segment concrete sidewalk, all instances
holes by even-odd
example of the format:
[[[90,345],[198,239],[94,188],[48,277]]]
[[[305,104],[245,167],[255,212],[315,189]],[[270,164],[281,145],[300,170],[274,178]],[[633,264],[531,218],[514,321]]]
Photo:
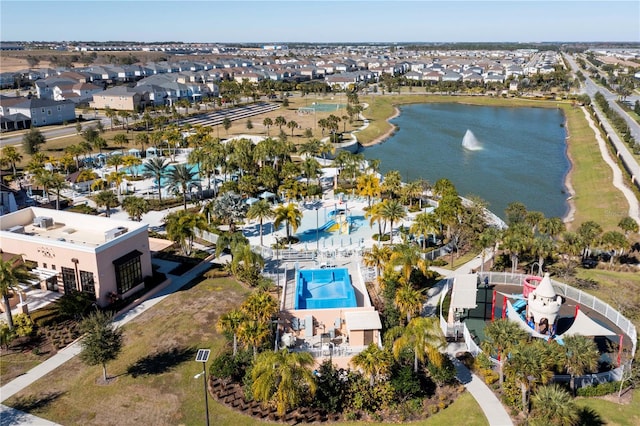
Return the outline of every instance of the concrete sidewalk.
[[[169,295],[177,291],[210,268],[212,259],[203,262],[182,276],[170,276],[171,280],[168,285],[151,292],[128,306],[126,311],[122,312],[113,319],[116,326],[121,326],[129,322],[150,308],[163,300]],[[62,365],[81,352],[80,339],[73,343],[42,363],[8,383],[0,387],[0,402],[4,401],[27,387],[44,376]],[[11,425],[56,425],[54,423],[8,407],[0,404],[0,426]]]
[[[459,361],[455,357],[451,357],[456,369],[458,379],[471,394],[480,406],[486,418],[491,426],[512,426],[513,422],[502,404],[490,388],[478,377],[469,370]]]

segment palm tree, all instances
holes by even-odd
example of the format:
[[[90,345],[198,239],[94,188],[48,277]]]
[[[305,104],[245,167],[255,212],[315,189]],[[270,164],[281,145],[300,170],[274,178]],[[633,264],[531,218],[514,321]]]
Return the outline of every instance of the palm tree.
[[[369,376],[370,380],[369,385],[373,387],[378,376],[385,374],[390,370],[391,362],[388,352],[382,349],[376,344],[372,342],[366,349],[355,356],[349,362],[355,367],[362,370],[364,374]]]
[[[118,133],[120,134],[116,134],[113,138],[113,142],[122,149],[124,145],[128,145],[129,141],[127,136],[126,134]]]
[[[374,246],[370,249],[372,250],[364,251],[362,259],[364,265],[371,268],[372,267],[376,269],[376,279],[379,280],[382,271],[389,261],[391,257],[392,252],[389,246],[372,245]]]
[[[240,308],[247,316],[250,319],[265,323],[269,322],[278,311],[278,301],[270,294],[262,289],[249,295],[245,301],[242,304]]]
[[[439,366],[442,364],[442,356],[440,352],[446,347],[446,340],[435,317],[416,317],[410,321],[402,334],[393,344],[393,353],[395,358],[398,359],[405,348],[410,348],[414,353],[414,372],[418,373],[418,361],[424,363],[427,359],[431,362]]]
[[[553,385],[543,386],[538,389],[532,399],[532,418],[536,424],[542,425],[565,426],[573,426],[577,425],[580,418],[578,407],[572,399],[570,394],[554,383]]]
[[[487,254],[487,250],[495,247],[499,239],[500,235],[500,231],[496,228],[492,227],[488,227],[480,233],[476,241],[477,245],[481,247],[481,274],[485,273],[484,272],[484,268],[485,260]],[[496,257],[494,256],[492,259]]]
[[[548,343],[540,339],[535,339],[531,342],[522,341],[511,347],[506,366],[507,373],[513,375],[516,381],[521,386],[523,412],[528,415],[529,409],[527,402],[528,393],[539,383],[544,385],[550,381],[554,374],[554,369],[563,363],[565,356],[560,350],[560,346],[555,342]]]
[[[539,226],[539,230],[544,233],[550,236],[555,240],[557,237],[559,235],[567,229],[562,219],[558,217],[551,217],[553,218],[548,218],[543,221]]]
[[[123,165],[123,156],[118,154],[114,155],[111,155],[107,160],[107,165],[115,167],[115,171],[117,172],[119,166]]]
[[[518,260],[520,255],[527,249],[530,237],[530,228],[525,224],[521,222],[517,222],[506,229],[503,239],[503,246],[510,254],[512,262],[512,273],[514,273],[518,266]]]
[[[251,371],[251,375],[253,382],[251,387],[254,397],[259,401],[271,401],[275,402],[278,414],[283,415],[290,409],[296,407],[304,399],[303,395],[312,397],[316,390],[316,382],[311,369],[314,363],[313,357],[307,352],[289,352],[286,348],[276,352],[265,351],[257,358]]]
[[[541,235],[536,235],[533,239],[531,243],[531,254],[538,257],[538,275],[542,276],[544,260],[550,255],[554,252],[554,244],[553,239],[549,236],[543,234]]]
[[[161,203],[161,179],[165,176],[167,172],[168,162],[162,158],[156,157],[152,158],[145,163],[143,169],[145,174],[149,175],[155,179],[158,190],[158,198]]]
[[[122,201],[122,205],[123,209],[127,212],[130,218],[137,221],[141,221],[141,216],[149,211],[149,204],[147,200],[143,198],[134,196],[128,196]]]
[[[611,255],[610,258],[610,265],[612,267],[615,256],[619,257],[623,254],[625,249],[629,248],[629,242],[625,236],[625,235],[620,232],[614,230],[612,231],[608,231],[603,234],[601,238],[601,244],[603,248],[612,252],[617,256]]]
[[[400,314],[405,316],[407,324],[411,323],[412,315],[419,314],[422,308],[425,298],[424,294],[420,291],[412,287],[410,284],[406,283],[398,288],[394,299],[394,303]]]
[[[566,352],[566,366],[567,372],[571,375],[570,388],[575,395],[575,376],[581,376],[588,372],[594,371],[597,367],[600,354],[597,346],[593,339],[579,335],[574,335],[564,338],[564,348]]]
[[[10,164],[12,169],[12,174],[15,178],[16,174],[16,164],[22,160],[22,155],[18,152],[16,148],[12,146],[4,146],[0,154],[0,158]]]
[[[380,197],[381,188],[379,178],[373,174],[367,173],[359,176],[357,180],[357,188],[358,195],[367,197],[368,205],[371,208],[372,197]]]
[[[434,214],[422,212],[417,215],[416,216],[410,228],[410,232],[411,232],[422,237],[422,247],[423,251],[426,247],[426,244],[429,234],[435,233],[437,229],[437,220]]]
[[[418,247],[412,244],[402,243],[403,244],[398,244],[393,247],[389,265],[398,266],[401,268],[401,281],[405,284],[410,284],[411,275],[415,267],[418,269],[424,274],[426,274],[428,269],[428,265],[422,257]]]
[[[254,360],[256,358],[258,353],[257,349],[265,340],[270,334],[270,328],[268,324],[254,320],[244,320],[238,328],[238,336],[239,340],[252,347]]]
[[[164,219],[166,227],[167,236],[172,240],[180,244],[182,254],[189,256],[193,248],[193,241],[196,235],[196,230],[203,230],[208,228],[207,222],[203,215],[199,213],[195,213],[184,210],[168,214]]]
[[[273,120],[270,118],[268,117],[263,120],[263,124],[266,129],[267,136],[269,136],[269,132],[270,128],[273,124]]]
[[[115,171],[110,173],[109,173],[106,178],[107,183],[112,184],[115,186],[117,195],[120,196],[121,188],[121,186],[126,176],[126,173],[122,171]]]
[[[56,194],[56,210],[59,210],[60,204],[60,192],[64,189],[68,187],[69,185],[64,176],[59,173],[52,173],[49,181],[48,182],[48,188],[54,190]]]
[[[274,217],[274,212],[270,204],[266,199],[262,199],[249,207],[247,214],[247,218],[252,219],[259,219],[260,225],[260,245],[263,246],[263,223],[264,219],[270,219]]]
[[[274,124],[280,127],[278,128],[281,130],[282,130],[282,126],[286,125],[287,123],[286,119],[282,116],[277,116],[275,119]]]
[[[259,254],[253,251],[249,244],[242,244],[235,247],[232,254],[232,261],[230,267],[232,272],[237,275],[243,270],[254,270],[261,271],[264,266],[265,262],[264,258]]]
[[[386,200],[382,203],[381,214],[382,218],[390,222],[390,245],[393,239],[393,223],[399,221],[405,218],[406,214],[405,210],[401,203],[397,200],[393,199],[388,199],[390,200]]]
[[[626,218],[621,219],[619,223],[618,222],[618,227],[622,229],[624,232],[625,237],[628,238],[630,232],[637,233],[639,228],[638,224],[633,218],[629,217],[624,217]],[[15,170],[14,173],[15,175]]]
[[[314,158],[306,158],[301,165],[302,172],[306,178],[307,188],[309,187],[309,183],[310,179],[319,179],[322,173],[322,167],[318,161]]]
[[[377,222],[378,226],[378,241],[379,243],[383,234],[386,230],[386,221],[384,227],[382,225],[384,218],[382,214],[382,209],[385,202],[380,202],[372,205],[365,213],[365,217],[369,219],[369,225],[373,226],[374,222]]]
[[[277,230],[284,221],[285,225],[287,241],[290,241],[290,235],[291,231],[295,232],[300,224],[302,219],[302,213],[295,204],[291,203],[287,205],[280,205],[275,208],[274,213],[275,219],[274,226]]]
[[[187,210],[187,194],[190,187],[195,183],[194,179],[197,173],[192,168],[185,164],[178,164],[171,169],[168,175],[168,187],[173,191],[177,193],[181,193],[183,197],[183,202],[184,210]]]
[[[293,138],[294,134],[294,130],[298,127],[298,123],[292,120],[290,120],[286,125],[287,128],[291,129],[291,135]]]
[[[595,243],[602,232],[602,227],[597,223],[593,221],[588,221],[581,224],[577,231],[579,237],[583,244],[582,256],[584,260],[590,250],[591,246]]]
[[[225,333],[229,333],[233,335],[233,356],[236,357],[237,353],[238,331],[242,323],[246,318],[243,312],[237,309],[234,309],[225,314],[221,315],[216,325],[219,332]]]
[[[527,337],[526,332],[518,327],[516,323],[506,319],[498,319],[488,324],[485,328],[485,334],[486,338],[483,344],[483,349],[490,354],[497,356],[498,360],[500,387],[504,381],[504,366],[506,358],[506,354],[510,348]]]
[[[35,275],[30,272],[22,260],[22,256],[14,256],[7,260],[0,259],[0,294],[2,297],[4,304],[4,309],[8,326],[11,331],[14,327],[9,298],[9,296],[14,293],[20,291],[18,284],[27,282],[35,279]]]
[[[388,194],[393,198],[395,198],[400,190],[402,183],[402,179],[399,171],[395,170],[391,170],[385,174],[381,185],[382,192]]]
[[[136,143],[140,145],[141,149],[141,151],[145,151],[145,145],[147,145],[148,144],[150,140],[149,135],[148,133],[137,133],[134,139]]]
[[[110,215],[110,209],[118,206],[119,204],[117,196],[110,190],[104,190],[95,195],[94,200],[98,207],[105,206],[105,212],[108,218]]]

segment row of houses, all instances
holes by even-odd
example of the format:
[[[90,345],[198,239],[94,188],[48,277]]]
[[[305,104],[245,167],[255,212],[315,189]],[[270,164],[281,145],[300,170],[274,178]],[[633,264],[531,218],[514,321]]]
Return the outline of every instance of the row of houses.
[[[69,100],[61,101],[56,101],[48,99],[40,99],[33,97],[9,97],[0,95],[0,130],[5,131],[27,129],[31,127],[36,127],[74,121],[76,119],[75,108],[75,104]]]

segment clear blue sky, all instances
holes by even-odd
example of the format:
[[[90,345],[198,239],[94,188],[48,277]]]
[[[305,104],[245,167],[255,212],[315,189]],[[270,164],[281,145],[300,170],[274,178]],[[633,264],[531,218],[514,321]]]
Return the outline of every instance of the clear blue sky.
[[[378,1],[374,0],[360,1],[240,1],[36,1],[26,0],[14,1],[0,0],[0,38],[4,41],[104,41],[108,40],[209,42],[368,42],[385,41],[392,42],[415,41],[419,42],[504,41],[525,42],[548,41],[623,41],[640,42],[640,1]]]

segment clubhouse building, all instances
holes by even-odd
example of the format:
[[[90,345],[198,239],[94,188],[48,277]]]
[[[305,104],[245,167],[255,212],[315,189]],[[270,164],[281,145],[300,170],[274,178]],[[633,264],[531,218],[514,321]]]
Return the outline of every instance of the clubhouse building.
[[[20,255],[27,264],[35,265],[34,271],[43,289],[65,293],[80,291],[94,294],[98,305],[104,307],[117,298],[123,298],[143,288],[145,278],[152,276],[152,271],[147,224],[34,207],[30,207],[4,215],[0,219],[0,248],[2,252]]]

